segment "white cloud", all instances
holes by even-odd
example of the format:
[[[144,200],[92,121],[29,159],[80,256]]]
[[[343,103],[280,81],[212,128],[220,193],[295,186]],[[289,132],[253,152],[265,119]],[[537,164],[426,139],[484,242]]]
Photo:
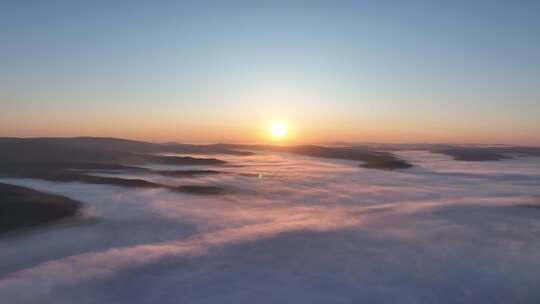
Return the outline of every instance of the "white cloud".
[[[188,183],[209,184],[235,189],[234,193],[223,196],[197,196],[174,193],[164,190],[139,190],[73,183],[55,183],[32,180],[3,180],[37,189],[65,195],[85,202],[84,212],[99,220],[71,225],[57,225],[42,231],[0,239],[0,297],[12,303],[30,303],[115,302],[140,303],[153,302],[153,296],[169,295],[160,302],[188,300],[192,303],[238,303],[256,299],[258,303],[293,302],[319,303],[356,301],[441,303],[474,302],[489,298],[489,303],[506,302],[525,303],[540,295],[533,285],[540,280],[540,209],[522,206],[538,203],[535,196],[540,196],[540,163],[536,160],[471,163],[453,161],[447,157],[421,152],[401,152],[401,156],[416,163],[416,168],[403,171],[380,171],[359,168],[350,162],[329,161],[288,155],[231,157],[230,162],[242,166],[222,168],[227,174],[178,179],[144,175],[140,177],[176,185]],[[107,289],[111,280],[131,291]],[[218,284],[223,289],[205,293],[205,288]],[[262,174],[262,179],[235,173]],[[170,290],[170,282],[185,282]],[[192,285],[185,287],[186,277]]]

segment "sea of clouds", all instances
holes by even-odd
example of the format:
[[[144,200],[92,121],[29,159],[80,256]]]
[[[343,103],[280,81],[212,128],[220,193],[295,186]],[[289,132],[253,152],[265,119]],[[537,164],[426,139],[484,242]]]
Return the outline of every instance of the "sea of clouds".
[[[66,196],[85,202],[80,217],[40,229],[0,236],[0,303],[491,303],[540,303],[540,158],[519,159],[496,162],[460,162],[443,155],[420,151],[404,151],[397,154],[416,166],[408,170],[388,171],[359,168],[357,162],[330,160],[275,153],[246,156],[218,156],[228,161],[229,165],[216,168],[221,174],[192,177],[170,177],[144,173],[91,173],[148,180],[171,185],[197,184],[223,187],[231,191],[222,196],[191,195],[171,192],[165,189],[137,189],[76,183],[59,183],[25,179],[4,179],[0,181]],[[183,169],[187,167],[154,166],[154,169]]]

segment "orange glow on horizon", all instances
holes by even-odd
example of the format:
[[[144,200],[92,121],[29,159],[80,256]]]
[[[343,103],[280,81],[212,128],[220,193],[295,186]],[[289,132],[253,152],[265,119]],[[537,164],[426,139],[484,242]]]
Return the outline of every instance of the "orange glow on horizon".
[[[181,121],[166,119],[156,119],[140,120],[126,119],[121,122],[104,117],[93,119],[89,117],[79,119],[75,122],[71,116],[59,118],[51,122],[37,118],[22,126],[13,125],[9,120],[0,122],[0,136],[31,137],[66,137],[83,136],[112,137],[157,142],[214,143],[220,142],[254,144],[266,144],[270,143],[291,145],[344,142],[359,143],[472,143],[489,144],[498,143],[540,146],[540,141],[524,126],[516,126],[503,132],[495,133],[485,127],[480,126],[472,131],[464,126],[449,128],[428,128],[422,125],[406,125],[400,128],[385,121],[366,118],[361,121],[343,121],[333,124],[327,121],[288,115],[286,119],[267,120],[261,124],[260,121],[265,119],[258,115],[244,121],[219,119],[207,122],[193,121]],[[285,126],[274,127],[277,122],[281,122]]]

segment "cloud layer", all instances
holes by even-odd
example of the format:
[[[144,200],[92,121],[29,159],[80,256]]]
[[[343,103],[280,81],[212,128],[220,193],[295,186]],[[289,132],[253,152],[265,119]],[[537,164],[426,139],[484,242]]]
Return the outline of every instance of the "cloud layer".
[[[309,303],[393,302],[408,303],[534,303],[540,296],[535,285],[540,279],[540,208],[536,208],[540,194],[540,162],[536,159],[473,163],[456,161],[447,156],[421,151],[398,152],[399,156],[415,164],[414,168],[401,171],[382,171],[359,168],[355,162],[324,160],[278,153],[248,156],[222,156],[232,165],[219,169],[226,173],[190,178],[190,184],[221,186],[236,191],[220,197],[197,196],[170,192],[164,189],[139,190],[108,186],[15,179],[2,181],[64,195],[84,202],[83,217],[76,223],[59,224],[40,231],[0,238],[0,297],[11,303],[176,303],[184,301],[191,303],[274,303],[278,302]],[[182,184],[186,179],[141,173],[137,178],[172,185]]]

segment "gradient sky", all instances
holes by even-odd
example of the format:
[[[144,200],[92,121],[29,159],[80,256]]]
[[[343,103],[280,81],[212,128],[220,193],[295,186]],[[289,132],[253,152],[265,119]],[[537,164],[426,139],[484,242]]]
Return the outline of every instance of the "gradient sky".
[[[0,136],[110,136],[159,141],[264,141],[267,125],[276,120],[285,121],[291,130],[291,142],[351,141],[366,142],[460,142],[540,144],[540,1],[141,1],[48,1],[2,0],[0,6]]]

